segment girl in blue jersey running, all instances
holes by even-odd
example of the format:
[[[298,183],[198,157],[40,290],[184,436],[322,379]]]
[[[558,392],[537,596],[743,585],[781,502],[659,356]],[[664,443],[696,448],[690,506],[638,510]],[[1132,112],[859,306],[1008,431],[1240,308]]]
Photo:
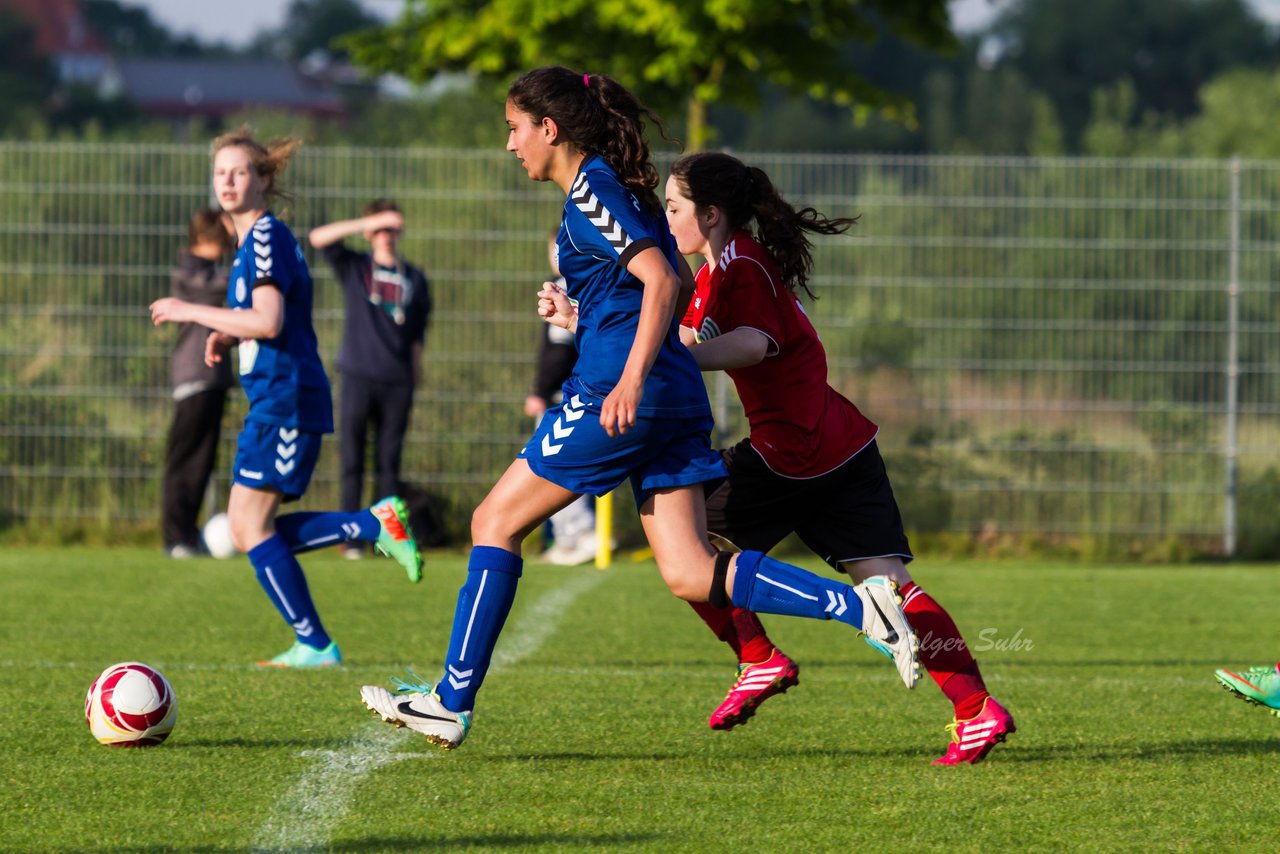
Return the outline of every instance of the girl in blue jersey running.
[[[843,621],[866,633],[871,644],[894,660],[908,688],[917,680],[916,640],[901,610],[895,586],[888,578],[874,577],[853,588],[749,551],[733,556],[719,552],[708,543],[702,482],[725,476],[724,464],[710,446],[711,411],[697,363],[680,341],[675,313],[684,280],[692,281],[666,224],[644,130],[645,120],[662,125],[630,92],[610,78],[546,66],[524,74],[510,87],[506,107],[508,145],[532,180],[554,182],[566,196],[556,246],[565,292],[548,282],[539,294],[539,312],[545,320],[573,331],[579,359],[563,388],[564,406],[543,418],[532,438],[474,512],[468,576],[460,592],[443,677],[435,684],[400,680],[397,694],[376,685],[362,688],[363,703],[390,724],[412,728],[446,749],[458,746],[469,731],[473,706],[522,572],[521,545],[527,535],[580,494],[602,495],[629,479],[646,535],[665,583],[677,597],[777,613]]]
[[[330,667],[341,662],[341,653],[322,625],[295,553],[354,540],[370,540],[404,566],[414,582],[420,577],[421,559],[407,522],[407,509],[394,495],[356,513],[296,513],[276,518],[281,503],[304,495],[319,455],[322,434],[333,432],[330,387],[319,355],[312,319],[313,289],[307,266],[293,234],[268,209],[268,200],[283,196],[277,180],[300,142],[290,137],[262,145],[244,127],[213,142],[213,188],[221,206],[235,224],[239,246],[230,274],[227,308],[201,305],[172,298],[159,299],[150,306],[153,323],[194,322],[213,330],[206,340],[205,361],[211,365],[223,361],[232,345],[238,345],[240,381],[249,400],[249,410],[238,440],[228,512],[233,544],[248,556],[265,593],[294,632],[296,641],[287,651],[259,665],[299,668]]]

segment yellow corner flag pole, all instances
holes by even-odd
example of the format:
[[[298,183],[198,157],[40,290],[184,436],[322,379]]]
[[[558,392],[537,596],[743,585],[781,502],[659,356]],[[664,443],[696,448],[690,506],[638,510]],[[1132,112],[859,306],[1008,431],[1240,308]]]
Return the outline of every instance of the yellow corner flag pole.
[[[613,494],[611,492],[598,498],[595,506],[597,547],[595,561],[596,569],[606,569],[610,567],[612,560],[613,526]]]

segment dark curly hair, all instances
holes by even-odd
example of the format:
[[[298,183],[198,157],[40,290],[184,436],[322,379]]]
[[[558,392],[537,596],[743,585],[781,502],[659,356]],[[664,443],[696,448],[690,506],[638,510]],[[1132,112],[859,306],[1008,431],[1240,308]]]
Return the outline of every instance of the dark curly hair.
[[[794,293],[799,288],[812,299],[817,298],[807,284],[813,263],[808,233],[829,234],[845,233],[859,218],[829,218],[812,207],[797,209],[781,197],[766,173],[757,167],[748,166],[733,156],[717,152],[702,152],[684,156],[673,165],[672,174],[685,194],[699,210],[714,206],[720,210],[734,230],[746,228],[754,221],[753,237],[764,247],[777,266],[785,286]]]
[[[564,136],[584,152],[600,154],[617,174],[619,179],[653,216],[661,216],[663,207],[656,191],[659,181],[657,169],[653,166],[645,132],[646,121],[654,125],[664,139],[669,139],[659,118],[634,95],[617,81],[604,74],[582,74],[560,66],[545,66],[525,73],[511,84],[507,97],[515,107],[538,121],[546,117],[552,118]]]

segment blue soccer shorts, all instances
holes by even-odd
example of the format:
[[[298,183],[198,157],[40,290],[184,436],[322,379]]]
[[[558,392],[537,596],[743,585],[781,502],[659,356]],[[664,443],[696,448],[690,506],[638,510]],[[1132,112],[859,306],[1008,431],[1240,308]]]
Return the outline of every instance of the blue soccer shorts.
[[[518,457],[526,460],[535,474],[575,493],[603,496],[629,478],[637,507],[642,507],[654,491],[691,485],[726,476],[727,471],[719,454],[711,448],[709,439],[714,420],[709,416],[670,418],[639,418],[627,433],[610,438],[600,423],[598,412],[588,410],[575,396],[555,410],[549,410]]]
[[[237,449],[233,470],[233,482],[256,489],[270,489],[280,492],[286,500],[294,500],[305,494],[320,454],[322,435],[279,425],[247,421],[237,439]]]

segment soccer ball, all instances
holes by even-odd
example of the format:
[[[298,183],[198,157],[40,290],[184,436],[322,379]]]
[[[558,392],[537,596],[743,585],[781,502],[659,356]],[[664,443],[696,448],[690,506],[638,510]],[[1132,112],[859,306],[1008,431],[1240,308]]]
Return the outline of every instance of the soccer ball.
[[[174,727],[177,716],[177,700],[169,682],[158,670],[138,662],[124,662],[108,666],[90,686],[85,699],[85,715],[90,731],[101,744],[117,746],[157,746],[166,739]]]
[[[225,513],[220,513],[208,518],[201,534],[206,548],[212,557],[220,559],[227,559],[236,555],[236,549],[232,542],[229,519]]]

